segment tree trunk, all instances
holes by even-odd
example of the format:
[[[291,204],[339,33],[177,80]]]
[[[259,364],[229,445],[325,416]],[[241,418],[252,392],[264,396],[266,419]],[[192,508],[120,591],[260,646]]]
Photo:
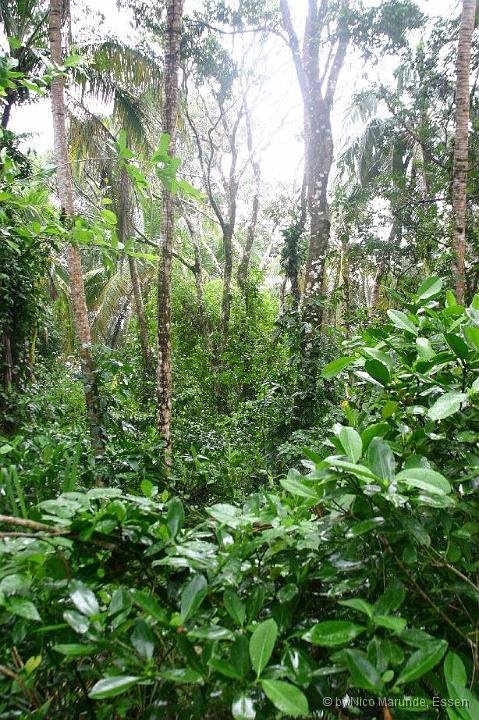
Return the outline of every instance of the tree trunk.
[[[223,350],[227,343],[229,331],[229,323],[231,307],[232,294],[231,290],[233,263],[233,246],[232,242],[233,232],[228,223],[223,233],[224,268],[223,269],[223,289],[221,311],[221,349]]]
[[[465,259],[466,237],[467,193],[468,159],[469,114],[470,103],[469,90],[469,83],[471,56],[471,45],[475,22],[476,0],[463,0],[463,6],[459,31],[458,50],[456,66],[455,125],[455,137],[453,167],[453,211],[454,221],[452,250],[453,254],[452,272],[454,280],[457,299],[460,304],[464,304],[465,298]]]
[[[171,365],[171,273],[175,218],[175,205],[172,193],[164,187],[162,195],[162,243],[158,274],[158,351],[157,374],[157,399],[158,403],[157,422],[158,431],[164,442],[164,458],[166,470],[171,466],[171,449],[172,378]],[[178,80],[180,60],[180,50],[183,4],[183,0],[167,0],[167,11],[164,93],[163,118],[163,131],[169,134],[170,138],[169,154],[175,154],[178,102]]]
[[[141,287],[136,259],[133,257],[129,256],[129,267],[133,293],[134,303],[138,324],[138,330],[144,370],[145,375],[145,379],[149,379],[152,366],[152,357],[148,334],[148,330]]]
[[[73,318],[79,350],[89,426],[94,454],[99,456],[103,451],[103,440],[99,397],[95,369],[95,364],[91,344],[91,338],[80,253],[76,247],[69,245],[67,255]],[[57,178],[58,192],[62,207],[62,212],[68,222],[72,220],[75,214],[73,183],[69,159],[66,126],[66,113],[64,97],[64,78],[58,75],[53,78],[51,89],[51,98],[53,119],[54,147],[57,169]],[[62,32],[64,0],[50,0],[49,15],[49,34],[51,57],[56,66],[63,66]]]
[[[183,217],[186,223],[192,241],[195,259],[194,268],[194,274],[196,291],[203,335],[205,340],[206,348],[211,349],[210,337],[211,331],[205,304],[204,293],[204,286],[203,271],[201,257],[201,253],[196,231],[194,225],[185,210]]]
[[[136,258],[129,255],[128,258],[130,275],[132,286],[134,305],[138,322],[138,329],[145,380],[149,379],[153,366],[152,361],[152,357],[148,335],[148,330]],[[134,201],[131,181],[125,169],[122,168],[120,178],[120,189],[118,201],[118,228],[120,241],[125,245],[134,232],[132,219],[134,211]]]
[[[248,276],[252,250],[255,238],[259,212],[260,198],[261,170],[258,160],[253,158],[253,143],[250,114],[247,108],[245,115],[246,119],[247,139],[247,147],[253,172],[254,182],[254,193],[253,197],[251,218],[247,230],[246,240],[241,260],[238,267],[237,274],[238,285],[244,297],[246,297],[246,285]]]

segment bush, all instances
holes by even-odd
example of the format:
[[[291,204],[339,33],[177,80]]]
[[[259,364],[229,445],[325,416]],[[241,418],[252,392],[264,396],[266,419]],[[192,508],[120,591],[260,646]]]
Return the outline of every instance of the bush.
[[[475,500],[478,482],[477,430],[479,419],[479,301],[464,310],[448,292],[445,307],[438,304],[441,282],[434,277],[425,282],[403,310],[390,310],[388,325],[347,343],[348,353],[322,368],[325,379],[343,374],[345,424],[334,424],[326,454],[307,451],[304,474],[294,469],[281,479],[282,489],[269,485],[240,505],[218,503],[198,513],[144,481],[142,497],[111,488],[66,493],[31,510],[27,520],[9,519],[11,534],[3,533],[0,593],[4,642],[2,652],[3,676],[1,683],[3,710],[20,716],[77,718],[83,716],[143,718],[231,716],[239,719],[307,716],[312,711],[336,718],[347,697],[361,697],[372,717],[387,717],[378,699],[389,697],[397,719],[409,717],[406,705],[415,703],[421,717],[473,720],[479,716],[479,703],[472,686],[477,683],[477,627],[479,526]],[[463,703],[458,711],[442,704],[448,701]]]

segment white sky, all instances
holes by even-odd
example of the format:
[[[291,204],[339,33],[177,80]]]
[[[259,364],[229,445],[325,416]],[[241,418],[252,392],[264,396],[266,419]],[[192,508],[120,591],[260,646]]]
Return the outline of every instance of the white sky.
[[[256,106],[254,121],[261,135],[277,128],[280,120],[287,114],[287,118],[280,131],[274,132],[271,143],[262,158],[263,177],[270,186],[281,184],[290,186],[293,180],[301,180],[302,144],[300,135],[302,128],[302,115],[301,100],[293,67],[288,48],[275,39],[270,50],[266,55],[262,70],[267,77],[264,96]],[[10,128],[16,132],[29,134],[24,144],[36,149],[41,155],[52,148],[52,128],[49,99],[42,99],[34,104],[13,109]],[[364,66],[351,52],[346,60],[339,83],[334,122],[336,133],[335,143],[337,150],[345,141],[344,132],[351,132],[344,123],[346,111],[352,94],[359,89]],[[105,17],[105,22],[98,27],[98,20],[93,20],[95,29],[105,35],[116,34],[124,40],[134,43],[135,34],[128,25],[128,14],[118,11],[115,0],[101,0],[101,11]],[[432,15],[452,16],[458,13],[458,0],[417,0],[422,10]],[[306,0],[290,0],[298,33],[301,36]],[[89,17],[97,18],[99,0],[83,0],[81,7],[87,7]],[[390,75],[395,64],[393,60],[386,61],[380,67],[382,83]],[[378,69],[371,69],[368,79],[371,83],[378,78]],[[197,5],[199,0],[186,0],[185,12]],[[377,4],[378,0],[367,0],[367,4]]]

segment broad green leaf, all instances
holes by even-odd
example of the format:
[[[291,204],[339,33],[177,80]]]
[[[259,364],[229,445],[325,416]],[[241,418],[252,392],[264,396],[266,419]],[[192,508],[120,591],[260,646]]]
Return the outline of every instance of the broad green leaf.
[[[410,334],[418,335],[418,330],[416,326],[409,318],[404,312],[398,310],[388,309],[387,313],[390,319],[394,326],[398,328],[406,331],[412,333]]]
[[[374,437],[383,437],[390,429],[390,425],[386,422],[382,422],[380,423],[376,423],[369,426],[361,433],[361,435],[363,446],[363,450],[366,451]]]
[[[223,599],[224,605],[227,612],[236,623],[241,626],[243,625],[246,617],[246,609],[238,594],[233,589],[228,589],[224,591]]]
[[[430,341],[427,338],[421,337],[416,338],[416,343],[418,355],[421,359],[428,360],[435,356],[435,352],[431,345]]]
[[[59,653],[68,657],[78,657],[91,655],[98,651],[95,645],[71,644],[57,644],[52,647],[53,650]]]
[[[384,480],[391,482],[394,478],[396,465],[393,453],[389,445],[380,437],[374,437],[371,441],[368,450],[367,459],[368,465],[375,475]]]
[[[234,634],[230,629],[217,625],[210,625],[210,626],[198,628],[188,631],[188,637],[199,639],[213,640],[228,639],[234,639]]]
[[[189,668],[174,668],[166,670],[157,673],[160,678],[173,682],[192,684],[201,683],[203,679],[201,674],[198,672]]]
[[[408,683],[421,677],[438,664],[446,652],[448,644],[445,640],[433,640],[421,647],[410,656],[408,660],[396,682],[397,685]]]
[[[355,360],[354,356],[344,356],[334,360],[323,367],[321,371],[321,376],[327,380],[331,379],[337,375],[347,367]]]
[[[341,459],[334,456],[330,456],[324,460],[325,465],[326,465],[344,470],[354,475],[362,480],[375,481],[378,479],[370,469],[361,464],[355,464]]]
[[[315,625],[302,636],[302,637],[313,644],[328,647],[333,647],[342,645],[350,642],[364,632],[366,628],[351,622],[343,620],[332,620],[322,622]]]
[[[385,386],[389,384],[391,380],[390,373],[388,367],[378,360],[374,359],[367,359],[364,366],[368,374],[375,380],[381,384]]]
[[[79,634],[84,634],[88,631],[90,624],[88,618],[81,614],[73,610],[68,610],[63,613],[63,617],[68,624],[74,630]]]
[[[169,620],[166,612],[159,604],[156,599],[147,593],[137,590],[133,590],[132,595],[134,602],[140,606],[142,610],[159,622],[164,625],[169,625]]]
[[[309,708],[307,698],[297,687],[286,682],[277,680],[263,680],[261,684],[266,695],[276,708],[286,715],[292,717],[307,717],[309,714]]]
[[[235,720],[254,720],[256,716],[256,712],[254,706],[254,702],[252,698],[244,694],[242,694],[234,698],[231,709],[232,715]]]
[[[359,536],[371,531],[371,530],[375,529],[384,524],[385,521],[383,517],[378,516],[367,520],[361,521],[350,526],[346,534],[346,538],[351,538]]]
[[[446,682],[450,682],[459,687],[465,687],[467,683],[467,675],[464,664],[460,657],[456,654],[452,652],[448,652],[444,662],[444,671]]]
[[[183,623],[199,608],[207,594],[207,581],[202,575],[198,574],[193,576],[184,588],[181,595],[181,621]]]
[[[172,498],[168,504],[168,509],[166,523],[171,538],[176,538],[183,525],[185,515],[182,502],[177,498]]]
[[[312,486],[308,485],[304,478],[296,469],[293,468],[289,470],[287,477],[280,478],[280,483],[284,489],[293,495],[310,499],[317,500],[318,496],[316,491]]]
[[[462,403],[467,399],[467,394],[456,392],[450,392],[440,396],[429,409],[426,416],[433,420],[442,420],[459,411]]]
[[[378,626],[380,626],[390,630],[398,634],[403,632],[408,622],[403,618],[394,616],[378,615],[374,615],[374,623]]]
[[[414,297],[416,301],[425,300],[435,296],[441,292],[443,283],[442,284],[442,279],[436,276],[430,276],[423,281],[419,287]]]
[[[80,581],[74,580],[70,582],[69,593],[71,599],[77,610],[88,617],[90,617],[99,613],[99,605],[94,593],[90,588]]]
[[[471,347],[475,350],[479,350],[479,327],[465,326],[463,330],[465,336]]]
[[[153,656],[155,644],[155,637],[151,629],[144,620],[140,619],[136,620],[133,632],[131,636],[131,643],[139,655],[145,660],[150,660]]]
[[[350,682],[351,686],[367,690],[374,693],[381,693],[383,686],[383,682],[378,671],[370,662],[364,652],[354,649],[347,649],[342,654],[346,660],[346,664],[350,673]]]
[[[241,680],[243,676],[239,670],[231,663],[221,658],[213,657],[208,661],[208,665],[213,669],[226,677],[237,680]]]
[[[432,494],[449,494],[451,491],[451,487],[447,479],[439,473],[428,468],[409,468],[402,471],[396,475],[396,481],[403,482],[410,486],[418,488]]]
[[[445,333],[444,336],[448,344],[457,357],[463,360],[468,360],[470,352],[468,347],[464,340],[460,336],[453,333]]]
[[[278,633],[278,628],[274,619],[268,619],[257,626],[252,635],[249,642],[249,652],[252,665],[258,678],[268,663],[273,651],[276,641]]]
[[[140,677],[136,676],[117,676],[115,677],[107,677],[97,682],[92,688],[89,693],[89,697],[98,700],[116,696],[124,692],[135,685],[140,681]]]
[[[366,601],[360,598],[352,598],[352,599],[341,601],[338,603],[343,606],[353,608],[366,615],[367,617],[372,618],[373,614],[373,606]]]
[[[334,431],[338,438],[345,453],[351,462],[356,463],[360,458],[362,454],[362,442],[361,437],[357,431],[353,428],[348,426],[335,425]]]
[[[29,620],[36,621],[41,621],[41,618],[37,609],[34,603],[22,597],[16,596],[9,598],[6,604],[6,610],[10,613]]]

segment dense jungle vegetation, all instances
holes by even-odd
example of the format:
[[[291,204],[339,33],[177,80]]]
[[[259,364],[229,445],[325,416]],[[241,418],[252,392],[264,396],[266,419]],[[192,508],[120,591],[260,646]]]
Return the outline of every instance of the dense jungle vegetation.
[[[213,719],[272,720],[277,718],[479,720],[479,57],[475,0],[107,0],[0,0],[0,629],[0,720]]]

